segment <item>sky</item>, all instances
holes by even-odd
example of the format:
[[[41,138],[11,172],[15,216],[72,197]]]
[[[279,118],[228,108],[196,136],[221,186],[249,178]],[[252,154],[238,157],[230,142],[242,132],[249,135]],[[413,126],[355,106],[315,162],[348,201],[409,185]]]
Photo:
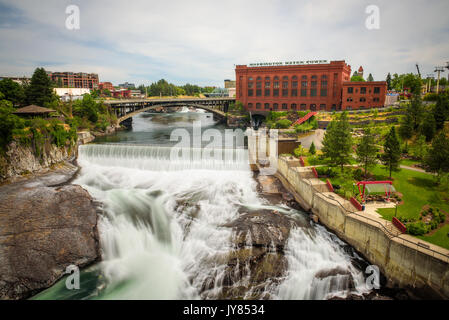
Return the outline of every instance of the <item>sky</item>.
[[[388,72],[399,73],[416,72],[415,63],[419,64],[422,76],[433,73],[435,66],[444,66],[449,59],[449,0],[391,0],[386,1],[344,0],[313,0],[309,1],[291,0],[204,0],[135,0],[131,1],[99,0],[0,0],[0,76],[30,76],[36,67],[43,67],[47,70],[98,73],[101,82],[110,81],[115,85],[125,82],[147,85],[162,78],[179,85],[188,84],[223,86],[223,79],[235,79],[235,65],[257,62],[312,60],[346,60],[354,72],[362,64],[366,76],[371,72],[375,80],[384,80]],[[79,29],[67,29],[66,20],[72,16],[65,11],[70,4],[79,7]],[[371,4],[379,9],[378,28],[367,28],[366,21],[372,21],[373,12],[365,12]]]

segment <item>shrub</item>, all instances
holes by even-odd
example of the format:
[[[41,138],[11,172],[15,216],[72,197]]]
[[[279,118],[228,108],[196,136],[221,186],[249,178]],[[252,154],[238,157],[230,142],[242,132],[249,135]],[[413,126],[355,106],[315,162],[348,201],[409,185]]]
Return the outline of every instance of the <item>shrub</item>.
[[[416,236],[423,235],[430,231],[431,226],[429,226],[420,221],[416,222],[407,224],[407,233],[411,234]]]
[[[293,122],[287,119],[279,119],[281,120],[277,120],[275,124],[275,127],[279,129],[285,129],[290,127],[292,123]]]
[[[353,171],[353,178],[358,181],[361,181],[363,177],[363,172],[361,168],[358,168]]]

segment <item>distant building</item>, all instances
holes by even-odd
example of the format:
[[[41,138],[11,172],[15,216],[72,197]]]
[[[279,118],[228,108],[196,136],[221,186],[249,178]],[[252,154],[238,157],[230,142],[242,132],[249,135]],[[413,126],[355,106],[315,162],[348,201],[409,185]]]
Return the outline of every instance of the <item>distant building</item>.
[[[98,86],[99,90],[108,90],[112,92],[115,89],[112,83],[110,82],[100,82]]]
[[[135,84],[126,82],[122,84],[119,84],[120,89],[121,88],[125,88],[128,89],[135,88]]]
[[[142,94],[140,90],[130,90],[130,97],[133,98],[144,98],[145,96],[146,95]]]
[[[114,89],[116,90],[112,91],[111,92],[114,98],[130,98],[131,96],[131,90],[129,89]]]
[[[224,88],[228,88],[226,89],[232,88],[236,88],[236,82],[235,80],[225,79],[224,82]]]
[[[374,108],[379,108],[385,106],[386,92],[387,86],[385,81],[373,81],[369,82],[365,81],[358,82],[343,82],[342,105],[342,110],[360,110]]]
[[[55,88],[54,90],[56,94],[60,97],[62,101],[66,101],[82,99],[84,94],[90,94],[90,89],[84,88]]]
[[[4,76],[0,76],[0,81],[4,79],[10,79],[15,82],[22,85],[30,82],[31,78],[25,77],[14,77]]]
[[[76,88],[83,88],[94,89],[98,88],[99,79],[97,74],[92,73],[88,73],[60,72],[55,72],[47,71],[48,77],[61,87]]]
[[[364,71],[363,67],[361,66],[360,66],[357,72],[357,75],[361,76],[362,77],[363,77]]]

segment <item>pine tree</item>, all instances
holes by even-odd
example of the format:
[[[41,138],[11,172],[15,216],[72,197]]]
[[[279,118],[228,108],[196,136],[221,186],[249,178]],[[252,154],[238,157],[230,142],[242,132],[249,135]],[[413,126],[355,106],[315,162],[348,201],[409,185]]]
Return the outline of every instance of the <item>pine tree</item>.
[[[405,150],[408,151],[408,140],[412,138],[413,134],[413,123],[411,115],[407,113],[400,123],[400,126],[398,132],[402,140],[404,140],[406,145]]]
[[[52,82],[43,68],[37,68],[34,73],[31,79],[30,85],[26,88],[26,97],[27,103],[37,105],[42,107],[46,104],[50,104],[57,99],[53,91],[53,87]]]
[[[424,135],[427,142],[430,142],[433,138],[435,134],[436,130],[436,122],[433,114],[431,113],[426,113],[423,120],[421,127],[421,131],[423,135]]]
[[[391,174],[393,170],[398,170],[401,155],[400,144],[396,132],[395,127],[391,127],[390,131],[386,138],[384,146],[384,152],[381,157],[383,163],[389,171],[389,176],[391,179]]]
[[[445,130],[441,130],[435,137],[433,141],[429,152],[425,160],[425,162],[431,171],[437,173],[438,178],[442,175],[440,174],[449,172],[449,140],[446,136],[447,134]]]
[[[433,114],[435,119],[436,125],[436,129],[439,130],[443,128],[444,124],[444,123],[449,117],[449,99],[447,95],[440,94],[438,96],[436,104],[433,110]]]
[[[312,142],[309,149],[309,153],[313,155],[316,153],[316,148],[313,141]]]
[[[392,82],[391,84],[392,80],[391,75],[389,72],[386,78],[387,86],[387,90],[392,90]]]
[[[365,128],[363,136],[360,142],[357,146],[356,152],[358,161],[363,164],[365,174],[365,178],[366,177],[368,169],[376,164],[377,160],[377,155],[378,149],[376,146],[374,136],[369,128]]]
[[[417,130],[421,122],[424,111],[424,110],[420,96],[416,95],[415,94],[412,98],[410,103],[407,108],[406,113],[411,117],[413,126],[413,130]]]
[[[339,165],[341,166],[341,170],[343,173],[343,166],[349,163],[351,157],[352,149],[352,144],[351,127],[348,120],[346,112],[343,112],[337,120],[333,120],[328,126],[323,141],[323,146],[322,150],[325,156],[331,159],[332,164]]]
[[[371,73],[370,73],[367,79],[367,81],[374,81],[374,79]]]

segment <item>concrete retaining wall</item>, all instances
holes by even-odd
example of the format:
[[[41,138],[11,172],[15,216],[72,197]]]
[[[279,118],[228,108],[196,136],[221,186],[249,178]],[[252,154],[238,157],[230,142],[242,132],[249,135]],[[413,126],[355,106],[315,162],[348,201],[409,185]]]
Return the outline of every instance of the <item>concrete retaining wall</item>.
[[[449,299],[449,258],[431,252],[417,245],[419,240],[406,235],[393,236],[386,230],[388,222],[377,221],[363,216],[363,212],[357,213],[355,208],[346,200],[334,193],[321,191],[318,187],[323,182],[301,177],[303,172],[311,169],[307,168],[289,166],[290,161],[281,156],[278,161],[278,172],[285,187],[298,195],[305,203],[305,208],[309,209],[318,216],[320,222],[333,231],[341,238],[351,245],[371,263],[378,266],[381,271],[388,279],[388,286],[395,286],[415,288],[428,290],[443,298]],[[416,240],[416,245],[412,242]]]

